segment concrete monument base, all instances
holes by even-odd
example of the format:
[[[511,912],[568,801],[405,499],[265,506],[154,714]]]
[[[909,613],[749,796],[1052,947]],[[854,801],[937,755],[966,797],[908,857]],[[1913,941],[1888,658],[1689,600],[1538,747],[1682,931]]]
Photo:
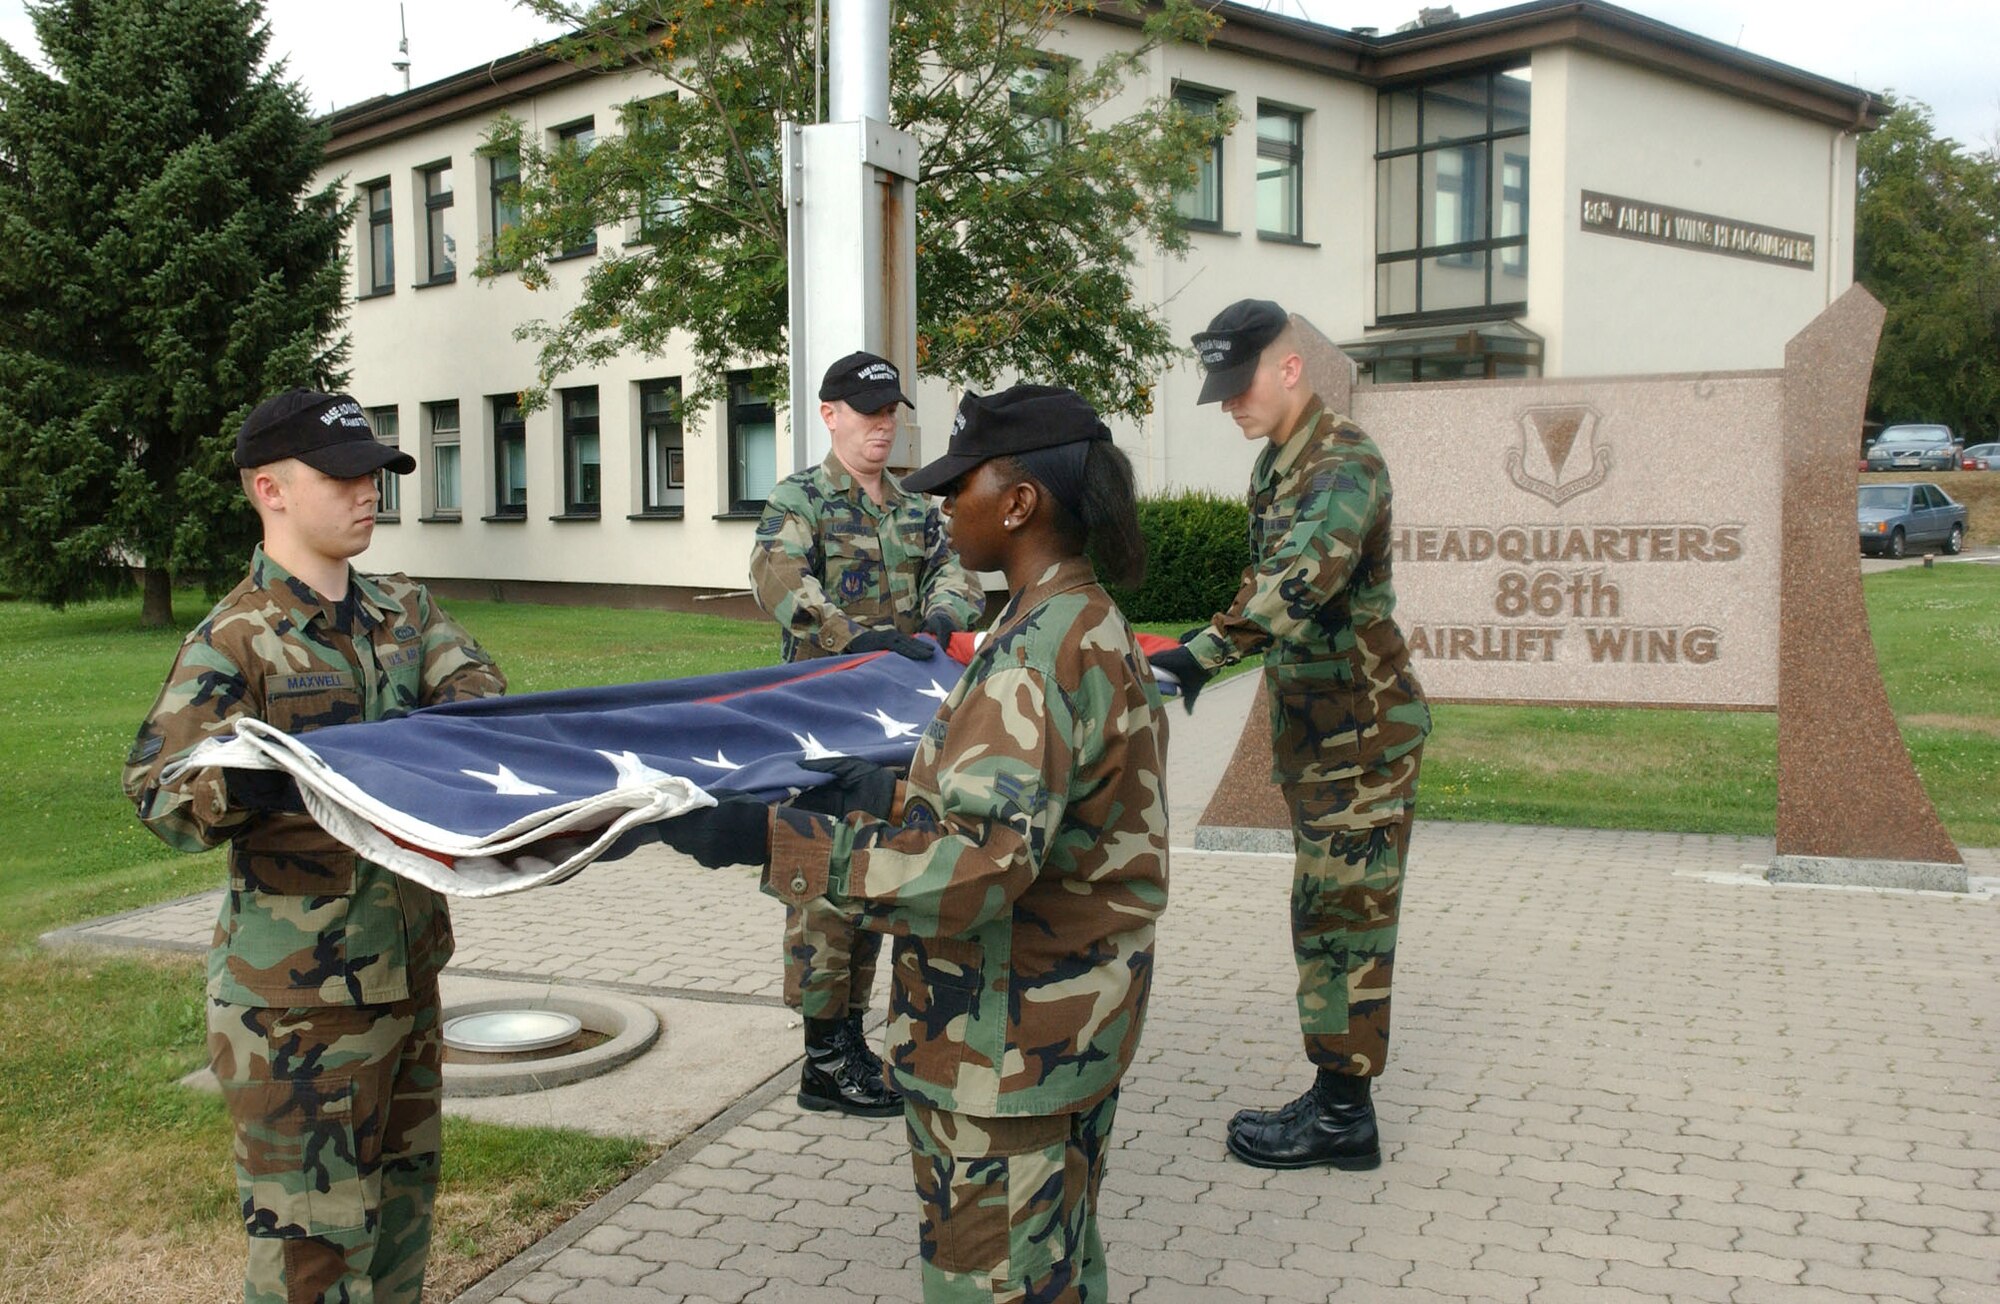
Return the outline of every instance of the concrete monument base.
[[[1295,851],[1291,828],[1221,826],[1204,824],[1198,827],[1194,839],[1195,850],[1258,853],[1290,855]]]
[[[1780,854],[1765,876],[1770,883],[1799,883],[1961,892],[1970,890],[1966,865],[1941,862]]]

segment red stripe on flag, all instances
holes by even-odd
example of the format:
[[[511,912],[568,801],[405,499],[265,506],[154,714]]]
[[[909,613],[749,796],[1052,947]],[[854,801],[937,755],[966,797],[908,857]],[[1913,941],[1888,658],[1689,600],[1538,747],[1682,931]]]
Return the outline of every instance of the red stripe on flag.
[[[890,652],[877,652],[861,656],[857,659],[799,675],[783,682],[786,686],[853,669]],[[779,685],[765,685],[760,687],[722,694],[697,700],[700,705],[718,703],[771,690]]]

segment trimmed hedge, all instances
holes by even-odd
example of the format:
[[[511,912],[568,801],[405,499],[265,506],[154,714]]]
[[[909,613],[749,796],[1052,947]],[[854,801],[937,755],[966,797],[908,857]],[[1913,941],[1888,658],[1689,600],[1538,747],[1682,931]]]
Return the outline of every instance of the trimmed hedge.
[[[1230,604],[1249,559],[1247,508],[1243,499],[1224,497],[1205,490],[1184,490],[1169,496],[1142,498],[1137,504],[1139,522],[1149,548],[1145,580],[1136,592],[1112,587],[1111,593],[1131,621],[1185,622],[1196,626]]]

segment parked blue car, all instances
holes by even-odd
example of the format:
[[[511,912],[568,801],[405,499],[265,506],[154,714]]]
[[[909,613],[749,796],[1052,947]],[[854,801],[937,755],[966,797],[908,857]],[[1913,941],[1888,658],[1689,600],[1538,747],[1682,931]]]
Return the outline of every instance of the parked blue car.
[[[1863,484],[1858,491],[1858,521],[1861,552],[1901,558],[1909,548],[1935,543],[1944,553],[1957,554],[1962,550],[1968,519],[1967,507],[1953,500],[1935,485],[1926,483],[1906,484]]]
[[[1935,424],[1890,425],[1869,447],[1866,455],[1867,471],[1920,470],[1953,470],[1958,468],[1960,447],[1947,426]]]

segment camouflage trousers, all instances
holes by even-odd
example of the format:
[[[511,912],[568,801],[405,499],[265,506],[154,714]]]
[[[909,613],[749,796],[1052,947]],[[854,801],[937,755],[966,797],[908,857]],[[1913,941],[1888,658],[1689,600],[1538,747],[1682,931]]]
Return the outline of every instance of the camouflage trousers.
[[[1119,1092],[1115,1088],[1106,1099],[1079,1113],[990,1119],[932,1109],[905,1096],[904,1103],[920,1217],[923,1296],[926,1304],[1097,1304],[1108,1299],[1107,1265],[1095,1215]]]
[[[1386,1064],[1390,1032],[1391,991],[1401,888],[1413,818],[1422,747],[1394,760],[1340,782],[1283,785],[1294,829],[1295,869],[1292,896],[1292,933],[1298,975],[1297,1005],[1306,1054],[1315,1067],[1362,1078],[1378,1075]]]
[[[821,898],[800,907],[787,905],[785,915],[784,1000],[808,1019],[838,1019],[869,1008],[883,935],[855,927]]]
[[[409,1000],[379,1006],[267,1008],[209,1001],[207,1047],[235,1128],[234,1159],[249,1252],[244,1294],[248,1304],[301,1304],[324,1301],[417,1304],[429,1253],[432,1209],[439,1169],[442,1042],[435,985]]]

